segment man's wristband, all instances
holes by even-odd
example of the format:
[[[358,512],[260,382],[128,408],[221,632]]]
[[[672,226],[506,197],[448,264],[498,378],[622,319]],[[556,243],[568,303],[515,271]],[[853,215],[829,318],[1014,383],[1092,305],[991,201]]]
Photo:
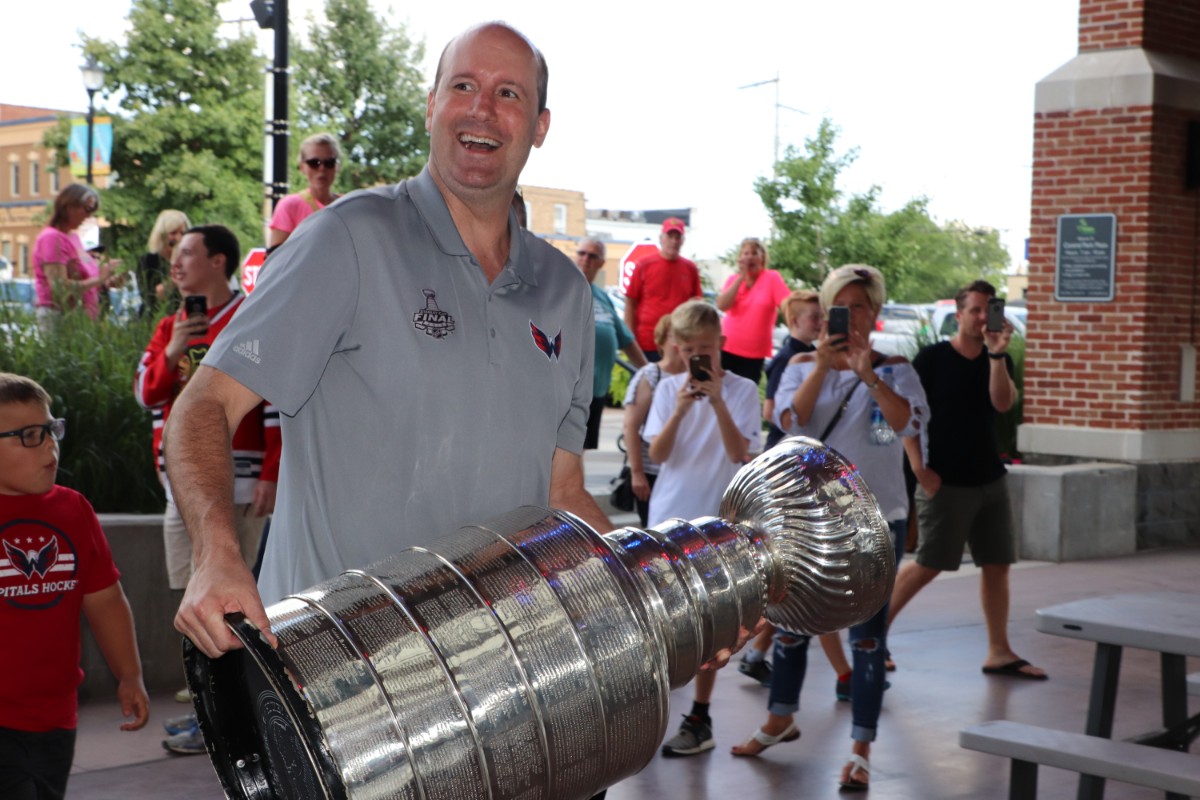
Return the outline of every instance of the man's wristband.
[[[880,384],[881,380],[880,378],[876,377],[875,381],[870,384],[865,384],[867,389],[870,391],[872,391],[877,388]]]
[[[993,353],[989,352],[988,355],[990,359],[995,360],[1000,360],[1004,358],[1004,353]]]

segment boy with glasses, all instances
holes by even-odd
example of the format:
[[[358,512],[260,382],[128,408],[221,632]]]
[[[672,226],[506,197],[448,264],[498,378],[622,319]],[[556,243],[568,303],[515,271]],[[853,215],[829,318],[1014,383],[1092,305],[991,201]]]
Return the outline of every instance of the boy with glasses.
[[[63,798],[73,759],[77,718],[77,688],[82,679],[80,614],[84,614],[116,679],[123,714],[134,719],[119,726],[126,731],[141,729],[150,716],[131,612],[106,540],[91,505],[77,492],[55,484],[65,421],[50,416],[50,395],[35,381],[10,373],[0,373],[0,599],[0,639],[6,643],[0,666],[0,798]]]

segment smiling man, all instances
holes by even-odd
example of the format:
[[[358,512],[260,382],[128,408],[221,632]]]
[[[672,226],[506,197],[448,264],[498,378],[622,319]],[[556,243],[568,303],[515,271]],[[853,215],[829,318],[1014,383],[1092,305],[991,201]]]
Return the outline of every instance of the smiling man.
[[[545,60],[526,38],[505,24],[491,23],[470,29],[446,46],[426,105],[431,157],[422,174],[394,186],[353,193],[299,227],[189,382],[168,423],[167,467],[194,544],[196,569],[176,619],[176,626],[212,657],[239,645],[223,624],[223,614],[239,610],[263,631],[269,625],[263,606],[354,567],[361,567],[466,524],[481,522],[523,504],[548,504],[571,511],[603,531],[611,527],[583,486],[581,454],[592,383],[593,342],[592,299],[586,281],[561,253],[519,227],[509,205],[530,149],[541,145],[549,129]],[[284,442],[277,510],[257,587],[237,554],[230,490],[228,431],[264,397],[281,410]]]

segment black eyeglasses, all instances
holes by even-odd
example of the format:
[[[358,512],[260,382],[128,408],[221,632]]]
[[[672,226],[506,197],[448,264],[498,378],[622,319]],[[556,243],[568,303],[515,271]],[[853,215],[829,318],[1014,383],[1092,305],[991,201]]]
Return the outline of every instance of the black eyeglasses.
[[[587,251],[579,250],[577,252],[577,257],[585,257],[590,260],[590,259],[603,260],[604,257],[597,253]]]
[[[44,443],[47,433],[56,441],[61,441],[65,435],[65,429],[66,423],[65,419],[59,418],[48,423],[26,426],[22,428],[5,432],[0,432],[0,438],[18,437],[22,445],[27,448],[34,448],[40,446]]]
[[[309,158],[304,160],[304,163],[312,169],[317,169],[323,166],[324,168],[332,170],[338,165],[339,161],[337,158],[327,158],[323,159],[315,158]]]

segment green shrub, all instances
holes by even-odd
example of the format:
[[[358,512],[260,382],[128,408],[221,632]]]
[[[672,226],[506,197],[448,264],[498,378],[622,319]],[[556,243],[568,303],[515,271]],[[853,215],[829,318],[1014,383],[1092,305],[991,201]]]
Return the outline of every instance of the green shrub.
[[[138,405],[133,395],[133,382],[138,362],[157,320],[132,318],[126,321],[103,315],[96,321],[79,311],[65,312],[51,331],[40,331],[30,313],[0,306],[0,370],[22,374],[39,382],[53,397],[52,413],[67,420],[67,434],[62,443],[58,483],[81,492],[99,512],[161,513],[165,502],[153,459],[150,414]]]
[[[1014,363],[1014,381],[1019,395],[1009,411],[997,417],[996,433],[999,453],[1012,459],[1020,459],[1021,455],[1017,448],[1017,428],[1023,422],[1024,367],[1026,344],[1024,337],[1014,333],[1008,349]]]
[[[609,392],[610,405],[614,407],[622,407],[624,398],[632,375],[623,367],[619,364],[614,364]]]

